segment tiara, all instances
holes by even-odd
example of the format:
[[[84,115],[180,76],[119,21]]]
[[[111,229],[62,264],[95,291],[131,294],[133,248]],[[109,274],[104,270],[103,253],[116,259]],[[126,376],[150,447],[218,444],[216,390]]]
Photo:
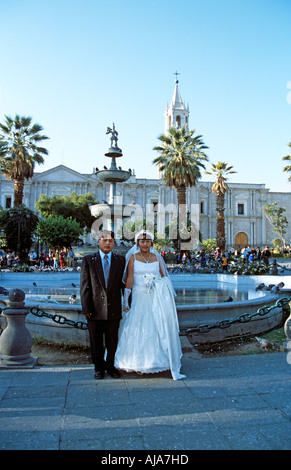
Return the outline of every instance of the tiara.
[[[142,230],[136,234],[135,237],[135,242],[137,242],[138,238],[143,235],[147,235],[153,242],[154,238],[154,234],[147,230]]]

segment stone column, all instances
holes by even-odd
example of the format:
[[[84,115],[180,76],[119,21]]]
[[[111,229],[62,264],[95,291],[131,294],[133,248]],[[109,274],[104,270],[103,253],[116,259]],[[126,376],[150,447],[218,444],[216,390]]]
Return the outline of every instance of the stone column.
[[[2,312],[2,315],[6,317],[7,322],[7,326],[0,337],[0,368],[33,368],[37,362],[37,358],[30,357],[32,342],[31,334],[25,325],[25,318],[30,309],[24,308],[25,293],[19,289],[14,289],[9,292],[10,307]]]

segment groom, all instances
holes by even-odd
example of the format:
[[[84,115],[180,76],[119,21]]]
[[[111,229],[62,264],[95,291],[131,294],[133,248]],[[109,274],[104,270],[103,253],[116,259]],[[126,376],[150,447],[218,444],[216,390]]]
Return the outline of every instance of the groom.
[[[90,345],[92,361],[95,366],[95,379],[103,379],[106,369],[110,376],[116,378],[121,377],[118,371],[114,366],[114,358],[117,346],[119,323],[122,315],[121,292],[123,288],[122,279],[125,266],[125,257],[112,252],[115,243],[114,232],[103,230],[100,234],[98,241],[99,248],[99,252],[92,255],[88,255],[83,258],[80,283],[80,293],[83,313],[87,319],[90,341]],[[104,338],[107,355],[105,362],[104,355]]]

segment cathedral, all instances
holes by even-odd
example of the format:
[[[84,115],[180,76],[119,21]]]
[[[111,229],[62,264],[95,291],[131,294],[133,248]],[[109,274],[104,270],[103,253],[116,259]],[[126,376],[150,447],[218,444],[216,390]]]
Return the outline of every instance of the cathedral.
[[[226,248],[231,249],[238,246],[264,247],[266,245],[272,246],[272,240],[278,236],[273,232],[270,224],[262,212],[265,203],[277,202],[279,206],[286,207],[286,219],[291,222],[291,206],[290,193],[271,192],[262,184],[254,184],[234,183],[228,182],[229,190],[225,196],[225,216]],[[69,195],[74,191],[77,195],[91,192],[98,202],[109,200],[110,185],[101,181],[96,173],[95,169],[89,174],[80,173],[63,165],[59,165],[46,171],[34,173],[33,178],[25,182],[23,204],[35,211],[35,203],[42,193],[49,197],[56,196]],[[167,186],[159,173],[156,179],[149,179],[139,178],[133,170],[127,181],[116,184],[116,197],[122,206],[135,204],[140,206],[145,215],[147,211],[146,206],[150,203],[153,208],[177,206],[177,197],[176,190]],[[199,181],[195,187],[187,188],[187,210],[194,206],[197,208],[197,217],[200,233],[203,239],[216,238],[216,197],[211,188],[214,182]],[[181,97],[178,80],[176,80],[171,104],[165,109],[165,133],[169,127],[189,127],[189,106],[186,107]],[[13,183],[0,174],[0,205],[5,209],[13,206],[14,191]],[[286,239],[287,246],[290,242],[291,236],[291,224],[289,223]],[[87,241],[91,242],[90,235]]]

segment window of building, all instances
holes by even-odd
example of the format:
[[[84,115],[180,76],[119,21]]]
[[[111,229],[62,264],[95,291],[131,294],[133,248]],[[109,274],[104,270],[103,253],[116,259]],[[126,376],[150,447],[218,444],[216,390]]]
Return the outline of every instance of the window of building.
[[[7,209],[11,208],[12,204],[12,198],[10,196],[6,196],[5,199],[5,209]]]
[[[203,214],[204,214],[204,201],[201,201],[200,204],[200,213]]]
[[[244,204],[239,203],[238,206],[238,215],[244,215]]]

